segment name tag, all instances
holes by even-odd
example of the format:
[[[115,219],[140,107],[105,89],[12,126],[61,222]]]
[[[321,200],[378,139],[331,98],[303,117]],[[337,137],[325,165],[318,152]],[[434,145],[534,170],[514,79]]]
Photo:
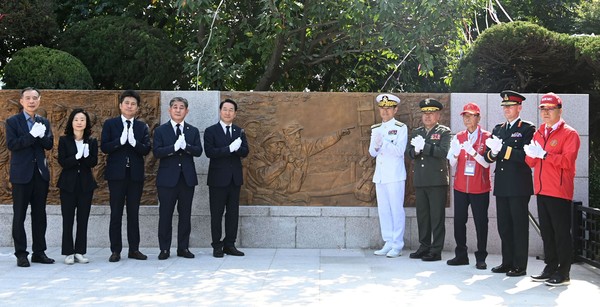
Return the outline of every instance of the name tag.
[[[466,161],[465,165],[464,174],[464,175],[469,176],[474,176],[476,163],[475,161]]]

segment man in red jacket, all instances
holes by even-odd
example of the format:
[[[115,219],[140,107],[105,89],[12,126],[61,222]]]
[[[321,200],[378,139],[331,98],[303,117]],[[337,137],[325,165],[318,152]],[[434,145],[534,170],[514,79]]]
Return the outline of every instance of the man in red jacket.
[[[490,132],[484,130],[479,126],[480,118],[480,109],[477,104],[471,102],[465,105],[461,114],[466,130],[458,132],[452,141],[447,158],[452,166],[456,168],[454,180],[454,235],[456,243],[455,257],[447,261],[447,265],[468,265],[469,261],[466,243],[466,225],[468,218],[468,210],[470,203],[477,235],[476,268],[483,270],[487,268],[485,260],[487,255],[489,193],[491,189],[489,164],[483,157],[486,150],[485,140],[492,136]]]
[[[569,274],[571,265],[573,252],[571,231],[571,205],[574,189],[575,165],[580,145],[579,134],[561,118],[562,112],[562,99],[552,92],[542,96],[539,107],[541,117],[544,123],[534,135],[532,144],[524,146],[527,164],[534,169],[534,192],[537,196],[537,205],[544,250],[546,265],[542,273],[531,277],[533,281],[545,282],[548,286],[560,286],[569,284],[570,280]]]

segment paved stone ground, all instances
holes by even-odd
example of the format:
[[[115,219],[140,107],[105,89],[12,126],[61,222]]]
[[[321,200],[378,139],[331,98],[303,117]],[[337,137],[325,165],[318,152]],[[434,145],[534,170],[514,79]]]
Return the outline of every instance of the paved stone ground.
[[[446,265],[445,261],[453,256],[444,252],[442,261],[428,263],[408,258],[409,251],[405,249],[403,257],[392,259],[372,255],[373,250],[297,249],[241,249],[246,253],[245,257],[226,256],[220,259],[212,258],[211,249],[203,248],[191,249],[196,255],[195,259],[176,258],[174,248],[170,259],[157,261],[158,249],[141,249],[150,257],[146,262],[124,258],[118,263],[108,263],[110,252],[108,248],[93,248],[88,251],[89,264],[64,265],[59,247],[50,248],[46,253],[58,262],[50,265],[32,263],[30,268],[17,267],[12,247],[0,247],[0,305],[5,306],[61,306],[65,305],[86,306],[281,306],[412,306],[417,305],[476,306],[572,306],[579,302],[594,305],[600,301],[600,270],[584,264],[573,264],[570,286],[564,287],[549,287],[541,283],[532,282],[528,276],[516,278],[475,269],[473,262],[470,266],[451,267]],[[540,273],[544,265],[542,261],[530,257],[528,275]],[[500,255],[489,255],[487,262],[490,268],[500,263]]]

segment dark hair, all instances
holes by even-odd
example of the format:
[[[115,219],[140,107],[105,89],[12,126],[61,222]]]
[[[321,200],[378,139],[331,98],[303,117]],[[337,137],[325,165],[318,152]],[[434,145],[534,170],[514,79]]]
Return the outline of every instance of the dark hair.
[[[182,102],[185,106],[186,110],[188,107],[188,103],[187,99],[186,99],[182,97],[175,97],[171,99],[169,103],[169,107],[172,107],[175,102],[178,101]]]
[[[86,140],[90,137],[92,132],[91,128],[92,124],[91,119],[89,115],[85,110],[80,108],[75,108],[70,114],[68,118],[67,123],[65,130],[65,135],[70,136],[74,136],[73,125],[73,121],[76,114],[81,113],[85,115],[86,119],[86,127],[84,128],[83,135],[83,139]]]
[[[21,98],[22,98],[25,92],[28,91],[36,91],[38,94],[38,96],[41,96],[40,92],[37,88],[31,87],[27,87],[21,90]]]
[[[124,100],[127,97],[131,97],[135,98],[138,104],[138,106],[141,102],[140,96],[138,95],[140,94],[133,90],[125,90],[120,96],[119,100],[119,104],[121,104]]]
[[[234,105],[234,110],[237,111],[238,107],[236,102],[233,100],[228,98],[226,99],[220,103],[219,108],[219,109],[223,109],[222,108],[225,102],[226,103],[230,103]]]

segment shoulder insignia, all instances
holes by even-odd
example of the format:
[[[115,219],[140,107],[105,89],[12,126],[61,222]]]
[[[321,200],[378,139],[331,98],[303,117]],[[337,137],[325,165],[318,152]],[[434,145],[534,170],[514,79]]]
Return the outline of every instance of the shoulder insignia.
[[[371,126],[371,129],[374,129],[381,126],[383,124],[381,123],[377,123],[379,124],[375,124]]]
[[[403,127],[404,125],[404,123],[397,121],[395,124],[396,126]]]

